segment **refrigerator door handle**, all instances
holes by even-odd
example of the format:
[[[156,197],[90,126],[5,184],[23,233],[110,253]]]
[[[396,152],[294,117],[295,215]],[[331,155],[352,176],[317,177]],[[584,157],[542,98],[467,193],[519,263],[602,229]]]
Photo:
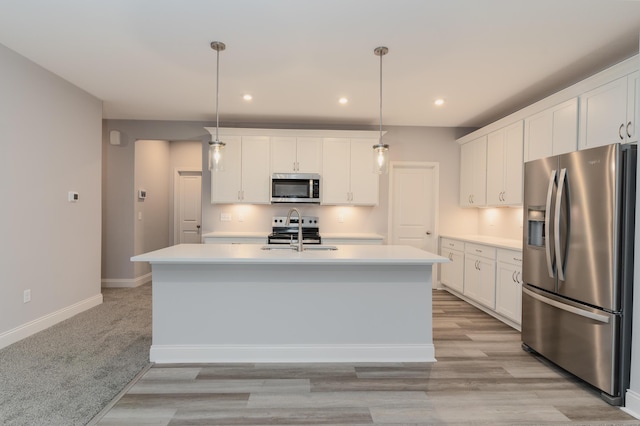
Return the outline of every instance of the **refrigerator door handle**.
[[[558,188],[556,196],[556,201],[554,219],[554,224],[555,236],[554,240],[555,244],[555,252],[558,277],[559,280],[564,281],[565,279],[564,268],[562,260],[560,233],[560,218],[562,198],[565,186],[567,168],[561,168],[560,175],[558,181]]]
[[[551,278],[555,278],[555,274],[552,261],[551,248],[551,242],[553,241],[553,237],[550,233],[551,227],[550,225],[551,221],[551,213],[550,215],[553,189],[556,177],[557,170],[553,169],[549,181],[548,190],[546,200],[545,228],[547,233],[545,246],[546,260],[548,273]]]
[[[522,288],[523,293],[539,301],[568,312],[606,324],[610,323],[610,319],[608,316],[602,315],[581,309],[571,306],[543,296],[531,291],[525,287]]]

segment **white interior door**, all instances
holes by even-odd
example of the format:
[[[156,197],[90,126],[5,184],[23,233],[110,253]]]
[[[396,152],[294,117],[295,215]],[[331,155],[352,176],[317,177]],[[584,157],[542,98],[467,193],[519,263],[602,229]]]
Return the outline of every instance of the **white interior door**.
[[[437,254],[438,170],[438,163],[393,162],[390,169],[389,238],[390,244],[409,245]]]
[[[176,206],[176,218],[178,234],[176,241],[177,244],[186,243],[201,243],[201,179],[202,171],[178,171],[178,178],[176,196],[177,201]]]
[[[417,162],[390,162],[388,243],[396,245],[410,245],[437,255],[438,228],[439,170],[439,163]],[[432,286],[437,287],[436,268],[432,269]]]

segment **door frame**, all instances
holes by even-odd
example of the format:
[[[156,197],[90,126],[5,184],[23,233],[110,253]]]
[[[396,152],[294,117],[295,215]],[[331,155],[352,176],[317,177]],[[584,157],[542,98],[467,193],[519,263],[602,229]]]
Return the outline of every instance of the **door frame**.
[[[175,245],[180,239],[180,189],[180,176],[182,172],[193,173],[199,173],[202,178],[202,169],[197,167],[186,167],[178,167],[174,168],[173,181],[173,219],[172,223],[173,229],[173,236],[172,245]],[[201,208],[201,217],[202,215],[202,206]],[[201,193],[202,191],[202,185],[201,187]],[[202,198],[202,192],[201,194],[201,200]],[[200,229],[202,232],[202,227]]]
[[[421,162],[399,161],[391,161],[389,165],[388,212],[387,244],[391,244],[393,240],[393,218],[394,196],[393,192],[394,176],[395,170],[400,169],[412,168],[417,169],[434,169],[434,192],[434,225],[433,236],[435,239],[435,254],[438,254],[439,226],[439,162]],[[439,279],[439,268],[434,264],[432,267],[432,288],[436,289],[440,288]]]

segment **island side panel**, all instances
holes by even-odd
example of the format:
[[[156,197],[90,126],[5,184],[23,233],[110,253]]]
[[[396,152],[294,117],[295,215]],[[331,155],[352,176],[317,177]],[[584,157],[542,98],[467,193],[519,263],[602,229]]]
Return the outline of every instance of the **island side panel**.
[[[433,361],[431,279],[431,265],[280,265],[258,264],[229,265],[201,264],[153,264],[153,341],[150,360],[158,363],[179,362],[386,362]]]

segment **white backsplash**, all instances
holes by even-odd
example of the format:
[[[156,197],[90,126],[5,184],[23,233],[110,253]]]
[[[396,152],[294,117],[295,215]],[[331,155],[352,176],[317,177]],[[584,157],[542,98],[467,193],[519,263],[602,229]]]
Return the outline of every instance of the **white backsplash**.
[[[215,220],[215,231],[232,232],[271,232],[271,217],[276,216],[285,216],[291,207],[297,207],[303,216],[318,216],[320,221],[320,231],[327,233],[380,233],[376,228],[377,220],[374,216],[374,207],[330,206],[304,205],[219,205],[214,207]],[[222,221],[221,216],[226,216],[230,221]]]
[[[523,232],[523,208],[503,208],[494,208],[478,209],[478,234],[483,235],[504,238],[521,240]]]

